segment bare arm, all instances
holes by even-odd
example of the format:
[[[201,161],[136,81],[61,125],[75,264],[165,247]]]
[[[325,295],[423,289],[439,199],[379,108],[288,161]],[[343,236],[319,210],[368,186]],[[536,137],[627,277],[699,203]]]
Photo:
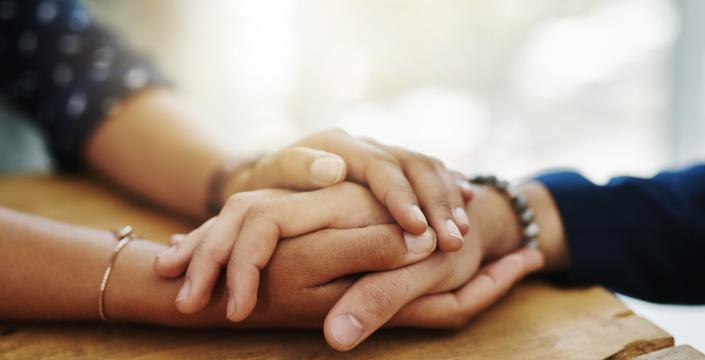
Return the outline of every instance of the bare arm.
[[[71,225],[0,208],[0,226],[3,230],[0,240],[0,277],[2,285],[0,289],[0,318],[6,320],[98,320],[98,286],[116,241],[110,232]],[[179,280],[162,280],[153,275],[150,267],[153,257],[165,247],[152,242],[136,240],[127,246],[117,259],[116,266],[106,294],[108,317],[131,318],[136,316],[147,322],[162,322],[172,306],[166,306],[158,311],[148,308],[149,303],[136,306],[123,300],[137,297],[148,299],[150,303],[159,303],[161,295],[165,297],[163,304],[168,303],[178,289]]]
[[[185,327],[320,327],[325,314],[353,282],[347,275],[370,271],[382,271],[397,268],[419,260],[417,255],[409,253],[400,230],[396,225],[376,225],[355,229],[330,229],[287,240],[277,250],[262,277],[263,289],[261,303],[249,319],[236,325],[225,318],[225,293],[222,281],[216,288],[213,299],[205,309],[197,314],[185,315],[178,312],[173,302],[184,278],[166,279],[158,277],[152,269],[155,256],[167,247],[150,241],[136,239],[129,243],[118,257],[106,291],[106,315],[111,320]],[[98,290],[100,281],[116,241],[110,232],[80,227],[25,214],[0,207],[0,291],[0,321],[98,321]],[[373,249],[376,256],[368,256]]]
[[[86,158],[91,167],[133,191],[169,208],[197,217],[204,217],[208,183],[215,172],[231,155],[205,134],[199,126],[198,119],[176,95],[169,90],[161,89],[149,89],[136,94],[123,103],[114,114],[100,125],[88,142],[86,149]]]
[[[482,221],[477,222],[483,241],[487,243],[486,257],[492,259],[497,258],[519,247],[521,241],[519,224],[508,200],[493,189],[483,187],[475,191],[474,199],[470,205],[469,213],[482,214]],[[535,213],[536,221],[540,228],[539,247],[545,258],[544,271],[556,271],[565,269],[570,266],[570,256],[565,237],[563,225],[558,208],[551,194],[541,182],[530,182],[520,186],[519,190],[527,197],[530,206]]]

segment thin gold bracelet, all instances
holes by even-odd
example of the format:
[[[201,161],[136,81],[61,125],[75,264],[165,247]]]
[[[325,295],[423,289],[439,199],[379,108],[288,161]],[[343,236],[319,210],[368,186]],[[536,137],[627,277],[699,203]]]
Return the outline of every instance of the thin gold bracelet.
[[[113,232],[114,236],[116,237],[117,241],[102,278],[99,289],[98,300],[98,307],[100,318],[105,322],[110,322],[106,316],[105,311],[105,291],[115,262],[122,249],[132,240],[136,237],[131,226],[125,226]]]

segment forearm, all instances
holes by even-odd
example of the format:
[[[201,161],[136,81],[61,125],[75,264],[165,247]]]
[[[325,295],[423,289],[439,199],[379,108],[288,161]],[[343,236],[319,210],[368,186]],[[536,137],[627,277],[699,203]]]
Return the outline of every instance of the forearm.
[[[98,288],[100,277],[109,258],[114,240],[108,231],[98,231],[69,225],[0,208],[0,279],[0,318],[6,320],[90,320],[98,318],[97,308]]]
[[[195,115],[168,89],[152,89],[138,93],[127,99],[114,114],[100,125],[88,142],[86,149],[87,161],[91,167],[128,189],[164,206],[192,216],[201,218],[205,216],[205,207],[209,183],[214,173],[231,155],[211,138],[206,136]]]
[[[8,321],[98,321],[98,291],[100,282],[116,241],[110,232],[71,225],[0,208],[0,267],[0,319]],[[161,279],[152,270],[153,258],[167,247],[156,243],[137,239],[129,243],[118,256],[106,292],[106,315],[111,320],[178,326],[226,326],[224,301],[217,300],[202,313],[188,317],[177,313],[173,300],[183,279]]]

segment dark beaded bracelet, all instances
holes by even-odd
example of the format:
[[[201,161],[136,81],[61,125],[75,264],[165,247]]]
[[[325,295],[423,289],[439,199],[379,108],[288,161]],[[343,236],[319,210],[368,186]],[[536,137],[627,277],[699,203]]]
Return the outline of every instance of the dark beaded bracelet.
[[[522,227],[522,243],[526,246],[532,248],[538,248],[538,238],[540,231],[539,225],[535,221],[535,216],[533,210],[529,207],[527,198],[510,185],[508,181],[499,179],[495,176],[491,175],[489,176],[476,176],[468,180],[470,183],[478,185],[489,186],[497,190],[508,197],[512,208],[516,214]]]

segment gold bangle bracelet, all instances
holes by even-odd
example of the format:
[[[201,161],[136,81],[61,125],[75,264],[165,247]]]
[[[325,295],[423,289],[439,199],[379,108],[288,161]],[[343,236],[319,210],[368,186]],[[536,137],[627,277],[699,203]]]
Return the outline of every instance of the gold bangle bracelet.
[[[105,322],[109,322],[105,312],[105,292],[115,262],[120,252],[129,242],[135,238],[135,235],[131,226],[125,226],[113,232],[117,240],[117,241],[105,270],[100,284],[98,296],[98,307],[100,318]]]

